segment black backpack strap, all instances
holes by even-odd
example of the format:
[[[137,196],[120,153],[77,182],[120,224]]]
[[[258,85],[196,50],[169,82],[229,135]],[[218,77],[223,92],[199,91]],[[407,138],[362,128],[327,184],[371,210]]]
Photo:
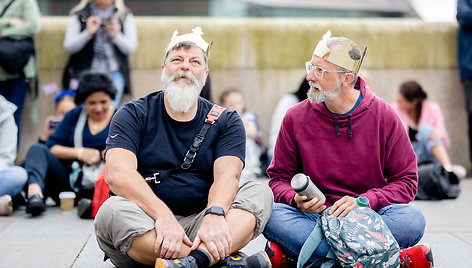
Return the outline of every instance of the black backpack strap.
[[[218,119],[226,108],[218,105],[214,104],[212,108],[207,115],[203,126],[199,132],[194,138],[192,143],[184,158],[184,160],[180,167],[165,171],[164,172],[154,173],[152,177],[144,178],[148,183],[153,181],[156,185],[160,183],[167,178],[174,172],[182,170],[186,170],[190,168],[203,141],[209,129]]]

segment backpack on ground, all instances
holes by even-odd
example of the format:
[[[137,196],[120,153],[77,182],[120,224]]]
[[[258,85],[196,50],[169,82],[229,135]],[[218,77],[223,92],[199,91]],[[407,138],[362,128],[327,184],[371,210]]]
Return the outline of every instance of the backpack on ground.
[[[331,267],[335,265],[340,265],[343,267],[400,267],[400,260],[399,256],[400,250],[398,244],[380,215],[368,207],[361,207],[353,210],[345,217],[336,217],[328,215],[330,207],[324,211],[320,216],[314,229],[304,244],[302,248],[298,259],[297,268],[308,267]],[[320,243],[323,237],[326,237],[327,241],[331,248],[326,258],[320,260],[312,264],[305,265],[309,258]]]
[[[428,164],[420,164],[418,167],[418,190],[415,199],[422,200],[431,200],[454,199],[458,197],[460,193],[459,179],[454,172],[448,172],[441,164],[437,163],[430,163]]]

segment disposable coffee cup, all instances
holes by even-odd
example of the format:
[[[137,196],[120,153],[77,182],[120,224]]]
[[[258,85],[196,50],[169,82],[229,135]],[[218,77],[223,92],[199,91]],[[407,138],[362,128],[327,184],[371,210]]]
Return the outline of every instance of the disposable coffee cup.
[[[71,212],[74,206],[74,201],[76,196],[74,192],[62,192],[59,194],[60,202],[60,207],[62,212]]]

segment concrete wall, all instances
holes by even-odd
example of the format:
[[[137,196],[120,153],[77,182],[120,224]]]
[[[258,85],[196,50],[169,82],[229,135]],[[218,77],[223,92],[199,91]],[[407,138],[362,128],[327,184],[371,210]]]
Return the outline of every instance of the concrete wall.
[[[393,19],[246,19],[187,18],[153,17],[137,17],[139,48],[131,57],[132,79],[134,90],[133,98],[137,98],[156,90],[160,90],[160,69],[165,48],[174,30],[178,29],[180,33],[186,33],[196,26],[202,26],[205,39],[214,41],[209,63],[212,82],[213,96],[217,98],[221,92],[230,87],[240,88],[246,95],[248,110],[258,113],[266,141],[272,112],[277,102],[284,93],[295,91],[305,75],[304,62],[310,59],[316,43],[329,28],[335,36],[346,36],[362,47],[368,46],[367,54],[361,73],[367,80],[374,93],[392,103],[395,99],[398,86],[405,80],[414,79],[420,82],[428,93],[430,99],[439,103],[443,109],[447,126],[452,140],[451,155],[453,162],[469,166],[466,116],[464,95],[457,68],[456,57],[456,39],[457,25],[453,23],[427,23],[417,20]],[[41,85],[53,82],[60,84],[62,70],[69,56],[62,47],[63,38],[68,21],[66,17],[46,17],[41,19],[41,31],[37,37]],[[37,140],[42,124],[35,124],[35,117],[41,123],[53,109],[53,96],[40,92],[37,109],[28,98],[23,115],[23,127],[19,158],[23,158],[29,145]]]

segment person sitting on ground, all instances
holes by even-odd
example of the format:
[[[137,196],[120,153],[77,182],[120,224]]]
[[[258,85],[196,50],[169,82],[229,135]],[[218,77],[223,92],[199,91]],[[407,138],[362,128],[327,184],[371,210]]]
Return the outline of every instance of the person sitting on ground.
[[[241,185],[248,181],[255,180],[260,177],[262,172],[261,167],[261,162],[260,160],[262,152],[262,132],[258,124],[257,114],[251,112],[247,112],[246,109],[244,97],[241,91],[237,89],[228,89],[221,94],[219,100],[221,105],[231,110],[235,111],[239,114],[243,121],[246,133],[246,146],[245,165],[242,171],[240,179],[240,185]]]
[[[393,105],[400,117],[411,142],[416,155],[418,164],[438,162],[447,170],[454,173],[460,178],[466,177],[466,171],[464,167],[452,164],[447,150],[450,146],[450,140],[445,126],[443,114],[438,104],[427,100],[427,94],[418,82],[414,81],[406,81],[400,85],[397,97],[397,102]]]
[[[87,70],[101,71],[109,73],[117,91],[116,97],[112,101],[112,105],[117,108],[119,107],[123,94],[131,94],[130,69],[128,56],[133,53],[138,48],[137,32],[133,14],[126,7],[123,0],[81,0],[71,11],[72,18],[67,28],[63,44],[65,50],[71,55],[68,63],[64,70],[63,77],[63,88],[70,88],[70,81],[78,77],[82,71]]]
[[[308,81],[304,78],[296,92],[286,94],[280,99],[272,115],[270,126],[269,140],[268,143],[267,154],[269,162],[272,159],[278,133],[284,117],[288,109],[307,98],[307,93],[310,87],[309,86]]]
[[[68,113],[72,109],[76,107],[74,100],[75,95],[75,91],[69,90],[63,90],[55,96],[54,100],[55,104],[55,111],[54,115],[50,115],[46,117],[44,124],[43,130],[39,138],[38,142],[44,144],[46,143],[50,136],[55,130],[56,128],[63,119],[66,113]]]
[[[357,76],[364,55],[353,41],[343,37],[332,37],[329,30],[316,46],[310,62],[306,62],[307,77],[310,87],[307,99],[289,109],[281,126],[272,161],[267,171],[270,178],[269,184],[274,194],[275,202],[271,217],[264,231],[265,238],[274,242],[290,257],[296,259],[305,241],[312,231],[323,211],[329,208],[329,214],[335,217],[343,217],[359,206],[356,201],[360,196],[368,198],[371,208],[379,214],[385,222],[401,248],[413,247],[402,251],[400,255],[404,261],[408,259],[424,263],[432,263],[429,247],[422,245],[411,247],[418,243],[423,235],[425,227],[425,219],[419,208],[409,203],[414,199],[417,188],[417,169],[415,155],[399,117],[391,106],[370,91],[362,78]],[[298,195],[291,187],[291,180],[297,173],[305,173],[311,180],[324,194],[327,200],[310,199],[304,195]],[[330,248],[325,237],[309,260],[314,262],[326,256]]]
[[[112,121],[106,148],[107,181],[114,195],[107,199],[100,208],[95,218],[94,226],[98,245],[117,267],[134,267],[142,264],[160,267],[208,267],[216,263],[228,267],[271,267],[267,255],[263,251],[244,258],[228,256],[236,252],[261,233],[270,215],[274,197],[267,185],[250,182],[239,188],[239,179],[245,157],[245,136],[243,123],[237,113],[217,106],[199,96],[208,73],[208,43],[203,39],[201,28],[196,26],[191,33],[178,36],[176,30],[167,47],[162,67],[162,90],[126,104],[117,112]]]
[[[10,215],[13,210],[12,198],[20,194],[26,182],[27,176],[26,172],[22,167],[16,166],[14,164],[17,152],[17,133],[18,129],[15,122],[14,114],[16,107],[13,103],[9,102],[0,94],[0,216],[5,216]]]
[[[63,191],[73,191],[69,179],[72,161],[77,161],[90,165],[96,164],[102,161],[102,152],[105,148],[105,141],[107,137],[111,119],[116,109],[110,104],[116,93],[114,86],[107,73],[87,71],[81,76],[74,101],[78,106],[67,113],[62,121],[45,145],[37,144],[30,147],[26,156],[25,167],[28,174],[26,212],[35,216],[40,215],[46,208],[44,200],[49,196],[59,205],[59,193]],[[86,117],[83,128],[82,141],[82,147],[78,148],[74,146],[75,131],[82,111],[86,112]],[[82,197],[92,199],[93,192],[80,194],[78,200]]]

